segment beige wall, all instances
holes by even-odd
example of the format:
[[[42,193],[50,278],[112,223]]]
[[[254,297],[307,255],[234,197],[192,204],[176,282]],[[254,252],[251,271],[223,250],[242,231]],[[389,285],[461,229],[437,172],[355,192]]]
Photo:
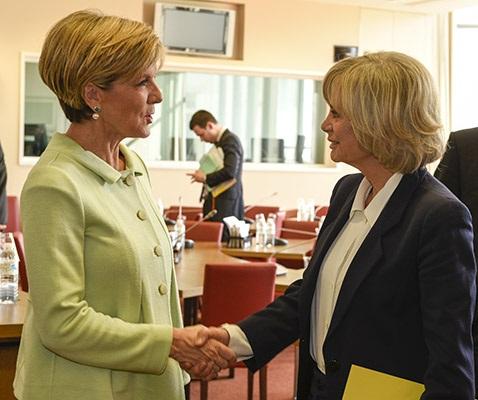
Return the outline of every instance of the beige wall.
[[[425,24],[426,16],[385,12],[371,13],[358,7],[328,5],[304,0],[245,0],[240,3],[245,5],[245,28],[243,61],[228,61],[190,57],[168,57],[170,61],[182,63],[218,64],[251,68],[309,71],[314,74],[322,75],[330,67],[333,54],[333,45],[357,45],[378,50],[377,43],[368,43],[380,36],[383,32],[369,32],[367,25],[375,26],[383,18],[392,18],[395,27],[387,26],[387,32],[403,29],[407,26],[421,26]],[[5,151],[9,176],[8,189],[9,194],[19,194],[30,168],[18,164],[19,143],[20,55],[22,51],[39,52],[46,32],[53,23],[71,11],[88,7],[97,8],[109,13],[152,22],[152,0],[71,0],[60,2],[53,0],[4,2],[0,16],[0,84],[2,95],[0,99],[0,139]],[[317,203],[326,204],[335,181],[350,169],[344,166],[333,168],[323,168],[308,172],[260,171],[244,170],[245,202],[252,205],[268,193],[279,192],[278,196],[266,202],[281,205],[288,208],[295,207],[297,197],[314,198]],[[197,204],[199,189],[198,185],[191,185],[185,174],[189,169],[161,169],[151,168],[154,195],[162,198],[165,205],[176,203],[180,194],[185,204]],[[392,39],[384,44],[380,43],[381,49],[390,49],[396,46]],[[426,40],[423,44],[423,54],[427,54],[430,42]],[[400,50],[406,50],[400,41]],[[412,50],[416,53],[416,40]],[[366,26],[361,21],[366,20]]]

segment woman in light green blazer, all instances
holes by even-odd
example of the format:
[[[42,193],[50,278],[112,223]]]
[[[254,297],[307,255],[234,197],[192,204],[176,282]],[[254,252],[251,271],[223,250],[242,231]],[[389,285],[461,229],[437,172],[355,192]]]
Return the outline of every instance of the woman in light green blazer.
[[[171,246],[167,229],[152,196],[148,173],[141,159],[120,142],[126,137],[143,138],[148,136],[155,105],[162,101],[162,94],[154,79],[162,61],[162,45],[152,29],[143,23],[81,10],[58,22],[48,34],[41,54],[39,66],[42,79],[57,96],[71,125],[65,134],[55,134],[29,176],[22,191],[21,206],[30,291],[28,311],[23,331],[14,386],[15,396],[21,400],[114,400],[184,399],[184,385],[190,378],[180,367],[194,365],[190,372],[206,379],[214,377],[219,369],[235,362],[233,352],[211,339],[201,348],[196,343],[204,342],[208,331],[203,327],[182,328],[182,323]]]

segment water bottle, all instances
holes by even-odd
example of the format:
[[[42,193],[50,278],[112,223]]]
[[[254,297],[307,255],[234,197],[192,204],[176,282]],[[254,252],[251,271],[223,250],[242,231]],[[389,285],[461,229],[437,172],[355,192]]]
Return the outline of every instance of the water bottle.
[[[18,300],[19,290],[19,259],[16,250],[12,233],[1,233],[2,237],[0,243],[0,304],[13,304]]]
[[[267,242],[267,236],[266,238],[267,232],[267,228],[265,219],[264,214],[261,213],[256,215],[255,219],[256,219],[255,223],[256,235],[256,246],[261,247],[265,247]]]
[[[266,227],[266,243],[267,247],[270,247],[275,245],[276,228],[276,218],[275,214],[270,213],[268,217]]]
[[[174,227],[170,234],[172,244],[173,252],[174,263],[176,264],[180,262],[182,258],[182,252],[185,246],[185,226],[184,219],[186,218],[179,214],[175,222]]]
[[[184,223],[185,218],[181,215],[179,215],[176,220],[174,227],[177,236],[176,237],[178,242],[178,246],[181,250],[184,249],[185,239],[185,221]]]

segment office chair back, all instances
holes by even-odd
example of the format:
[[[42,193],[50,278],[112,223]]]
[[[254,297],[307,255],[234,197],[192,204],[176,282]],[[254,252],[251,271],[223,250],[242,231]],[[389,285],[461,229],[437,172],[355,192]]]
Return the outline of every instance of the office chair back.
[[[223,223],[219,222],[213,222],[205,221],[198,223],[195,221],[191,221],[185,220],[186,234],[186,238],[191,239],[195,241],[207,241],[212,242],[221,243],[221,240],[224,227]],[[188,231],[194,224],[198,224],[189,231]]]
[[[316,234],[316,229],[319,225],[318,221],[299,221],[292,219],[285,219],[282,226],[281,235],[282,238],[293,239],[313,239]]]
[[[252,262],[247,264],[227,263],[205,264],[202,315],[201,323],[207,326],[217,326],[226,322],[235,323],[260,310],[272,302],[274,297],[275,277],[276,268],[274,263],[264,262]],[[260,400],[267,400],[267,364],[259,370],[259,384]],[[247,385],[247,400],[253,400],[253,373],[248,370]],[[200,400],[206,400],[208,393],[208,381],[201,381],[200,388]],[[230,369],[229,378],[234,377],[234,370]],[[240,362],[235,366],[244,367],[244,363]]]
[[[182,212],[182,216],[187,218],[187,220],[192,221],[196,221],[202,218],[203,215],[202,211],[190,210],[183,210]],[[170,210],[165,213],[165,217],[172,220],[176,220],[179,214],[179,210]]]
[[[196,207],[183,207],[182,211],[182,215],[188,220],[191,221],[196,221],[202,218],[203,214],[202,212],[202,208]],[[179,208],[173,207],[169,207],[165,212],[164,217],[173,220],[176,220],[179,214]]]
[[[7,196],[7,200],[8,214],[6,232],[10,232],[21,231],[20,222],[20,207],[19,198],[16,196]]]
[[[316,219],[320,219],[322,216],[326,216],[329,207],[327,206],[318,206],[317,208],[316,206],[315,217]]]
[[[271,206],[255,205],[251,207],[250,208],[246,207],[247,210],[245,212],[245,217],[249,218],[253,220],[257,214],[263,213],[266,218],[267,218],[268,214],[271,213],[275,214],[280,211],[280,207],[276,206]]]
[[[235,323],[260,310],[272,302],[274,298],[275,278],[276,267],[274,263],[266,262],[252,262],[247,264],[229,263],[209,263],[205,265],[202,314],[201,323],[207,326],[217,326],[226,322]]]

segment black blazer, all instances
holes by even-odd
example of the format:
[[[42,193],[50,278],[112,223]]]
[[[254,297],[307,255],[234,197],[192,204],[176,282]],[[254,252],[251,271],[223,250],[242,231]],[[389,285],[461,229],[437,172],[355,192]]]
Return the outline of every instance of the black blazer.
[[[0,224],[7,224],[7,195],[6,191],[7,173],[3,150],[0,143]]]
[[[465,206],[424,168],[414,173],[405,175],[358,251],[351,264],[343,282],[323,348],[326,365],[326,380],[327,400],[338,400],[342,398],[351,365],[355,364],[426,384],[426,391],[421,399],[473,400],[474,394],[473,347],[471,329],[475,300],[475,263],[471,241],[472,232],[471,217]],[[298,400],[307,400],[315,361],[310,356],[310,323],[311,305],[320,268],[329,248],[348,219],[355,194],[363,176],[356,174],[342,178],[334,189],[328,214],[321,229],[312,259],[302,279],[292,284],[285,294],[264,310],[239,323],[251,344],[255,357],[245,362],[253,371],[265,364],[279,352],[298,338],[300,342]]]
[[[445,184],[469,209],[472,215],[474,230],[474,242],[475,254],[478,255],[478,128],[473,128],[450,133],[449,139],[446,151],[435,173],[435,177]]]
[[[239,137],[233,133],[226,129],[223,133],[220,139],[215,145],[223,150],[224,156],[224,164],[223,168],[206,176],[206,183],[211,187],[215,186],[225,181],[235,178],[237,182],[232,187],[221,194],[214,199],[214,206],[218,212],[211,220],[220,221],[225,217],[230,216],[235,216],[242,221],[244,214],[244,208],[242,178],[243,156],[243,149]],[[207,214],[213,207],[211,194],[209,193],[206,198],[203,208],[204,214]]]
[[[442,159],[435,172],[435,176],[449,188],[469,209],[472,215],[474,231],[474,245],[475,257],[478,257],[478,128],[473,128],[450,133],[447,149]],[[475,311],[474,333],[475,341],[475,370],[478,371],[478,316]],[[475,371],[475,388],[478,387],[478,375]]]

